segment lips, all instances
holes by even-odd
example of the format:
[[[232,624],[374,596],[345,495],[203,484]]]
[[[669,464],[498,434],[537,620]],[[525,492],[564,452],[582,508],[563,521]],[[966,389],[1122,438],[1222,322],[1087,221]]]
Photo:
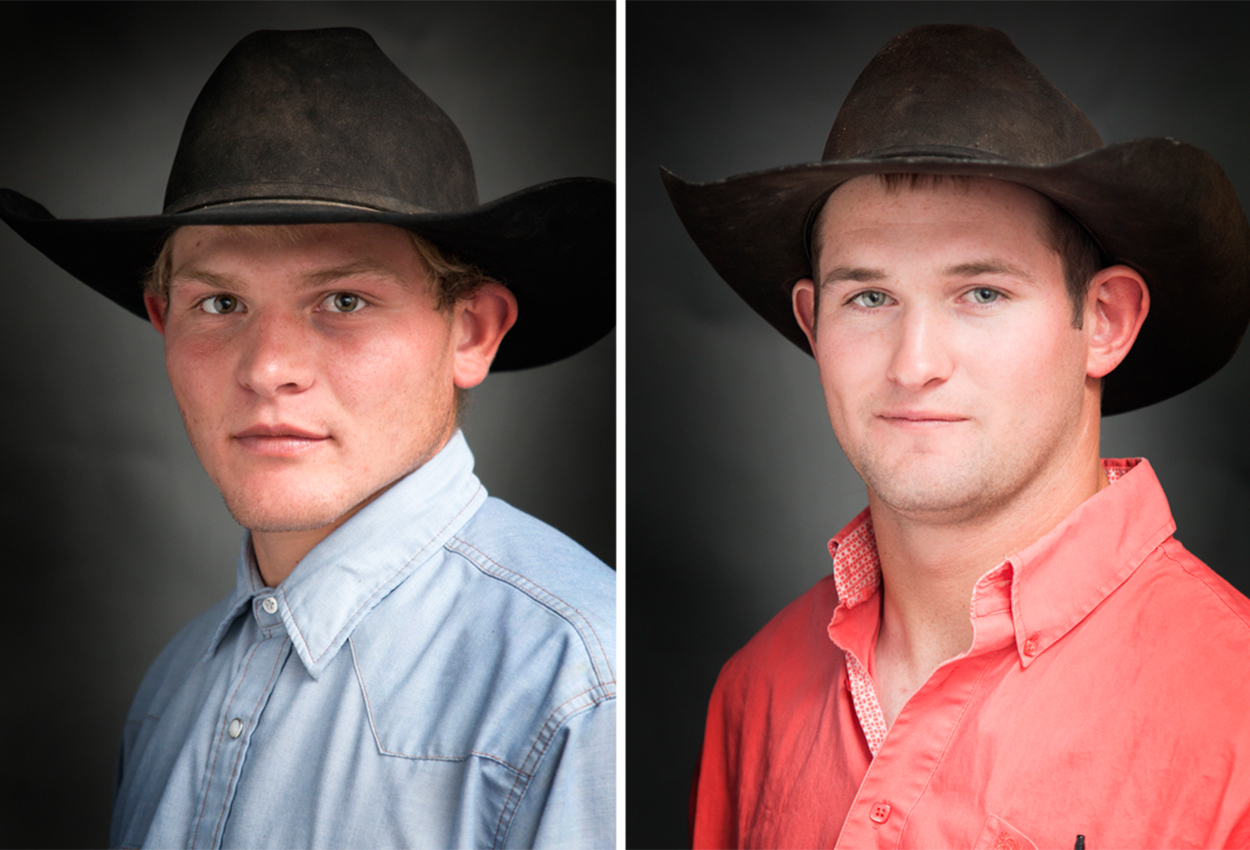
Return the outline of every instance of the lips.
[[[891,425],[909,429],[935,428],[967,421],[968,417],[941,411],[914,410],[913,409],[888,411],[878,414],[879,418]]]
[[[242,448],[252,454],[269,457],[294,457],[315,449],[329,441],[331,437],[327,434],[291,425],[279,424],[257,424],[233,435],[234,441]]]

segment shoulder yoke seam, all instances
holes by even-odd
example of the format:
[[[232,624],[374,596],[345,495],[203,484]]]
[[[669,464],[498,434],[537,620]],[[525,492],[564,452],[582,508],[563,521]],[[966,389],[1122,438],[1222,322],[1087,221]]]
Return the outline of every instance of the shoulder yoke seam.
[[[615,685],[616,681],[610,658],[595,628],[577,608],[527,577],[507,568],[468,541],[454,535],[450,540],[475,553],[505,575],[500,575],[480,563],[476,557],[449,542],[446,546],[451,551],[461,555],[487,576],[506,583],[522,592],[560,617],[572,626],[582,640],[595,671],[599,686]],[[577,617],[575,621],[569,614],[552,604],[550,600],[554,600]],[[586,634],[587,630],[599,649],[596,654]],[[608,670],[606,678],[600,667],[600,659]]]
[[[1243,626],[1250,630],[1250,623],[1241,612],[1234,609],[1223,596],[1208,582],[1206,577],[1190,569],[1187,565],[1170,554],[1165,545],[1160,545],[1159,549],[1168,560],[1179,567],[1183,572],[1192,577],[1200,583],[1210,596],[1214,597],[1228,612],[1239,620]]]

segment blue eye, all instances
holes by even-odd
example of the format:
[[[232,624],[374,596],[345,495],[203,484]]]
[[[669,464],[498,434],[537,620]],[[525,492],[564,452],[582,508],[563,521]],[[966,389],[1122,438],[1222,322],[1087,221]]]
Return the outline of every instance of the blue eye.
[[[363,308],[366,303],[360,296],[352,293],[343,292],[341,293],[336,293],[326,298],[324,303],[329,311],[341,313],[348,313],[357,311]]]
[[[970,294],[973,301],[979,304],[987,304],[992,303],[1001,297],[1001,293],[994,289],[986,287],[982,287],[972,290]]]
[[[239,308],[239,303],[235,297],[223,294],[209,297],[202,302],[200,306],[205,312],[216,315],[227,314],[235,312]]]
[[[850,301],[863,307],[874,308],[882,306],[886,303],[887,297],[883,292],[870,290],[857,294],[850,299]]]

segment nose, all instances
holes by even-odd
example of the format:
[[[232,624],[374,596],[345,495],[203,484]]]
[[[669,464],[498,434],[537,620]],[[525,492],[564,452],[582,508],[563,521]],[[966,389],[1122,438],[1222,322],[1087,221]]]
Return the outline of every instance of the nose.
[[[310,338],[311,330],[295,316],[285,315],[279,310],[257,311],[251,316],[239,339],[241,350],[237,365],[237,379],[240,385],[265,398],[304,391],[313,384],[312,355],[315,341]]]
[[[914,305],[905,310],[895,328],[894,350],[889,364],[887,377],[893,382],[909,390],[916,391],[942,383],[950,377],[953,367],[948,335],[943,333],[940,318],[921,306]]]

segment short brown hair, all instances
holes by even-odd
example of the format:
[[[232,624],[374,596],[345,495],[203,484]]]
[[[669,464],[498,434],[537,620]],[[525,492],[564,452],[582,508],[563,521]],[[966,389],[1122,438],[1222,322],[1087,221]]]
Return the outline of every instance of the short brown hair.
[[[457,301],[471,297],[484,285],[492,280],[479,268],[442,249],[422,236],[412,231],[405,230],[422,265],[432,278],[438,308],[443,311],[451,309]],[[152,266],[145,275],[143,282],[144,291],[167,300],[172,272],[172,231],[166,238]],[[262,228],[295,239],[297,225],[232,225],[243,232],[252,232]]]
[[[1082,327],[1085,300],[1092,277],[1108,264],[1092,235],[1069,213],[1049,198],[1038,193],[1044,202],[1047,212],[1043,240],[1060,256],[1066,286],[1073,308],[1073,323],[1076,328]],[[897,191],[904,186],[911,189],[945,184],[968,185],[976,178],[972,176],[912,173],[884,173],[875,175],[888,191]],[[813,277],[817,274],[820,246],[818,237],[827,207],[828,195],[812,222],[809,240]],[[815,287],[816,305],[818,309],[820,288],[818,280]]]

